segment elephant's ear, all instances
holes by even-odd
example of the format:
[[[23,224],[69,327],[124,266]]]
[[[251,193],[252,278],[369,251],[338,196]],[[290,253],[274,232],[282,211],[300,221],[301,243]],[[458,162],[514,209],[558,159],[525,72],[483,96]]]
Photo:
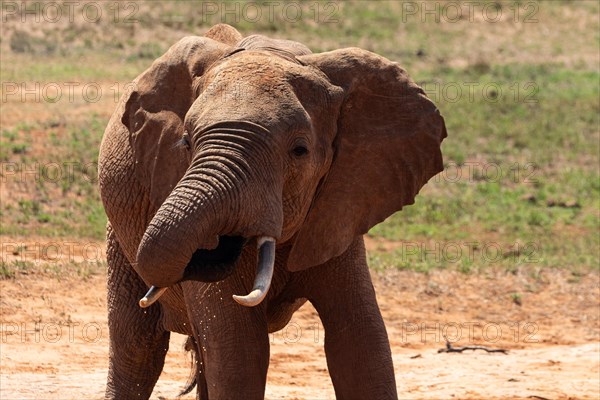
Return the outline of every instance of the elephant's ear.
[[[338,116],[333,162],[318,191],[303,225],[297,235],[288,260],[288,269],[296,271],[322,264],[331,258],[341,255],[358,235],[367,233],[369,229],[406,205],[413,204],[415,196],[428,180],[443,169],[440,145],[447,134],[444,120],[435,106],[397,64],[368,51],[352,48],[298,57],[301,61],[322,71],[334,85],[341,87],[346,92]]]
[[[130,132],[130,142],[136,162],[135,172],[141,184],[145,186],[150,196],[151,201],[156,208],[160,206],[184,174],[190,162],[187,150],[182,142],[184,129],[183,124],[185,116],[195,98],[194,84],[214,62],[231,50],[230,46],[205,37],[185,37],[173,46],[133,82],[132,90],[126,101],[121,121]]]

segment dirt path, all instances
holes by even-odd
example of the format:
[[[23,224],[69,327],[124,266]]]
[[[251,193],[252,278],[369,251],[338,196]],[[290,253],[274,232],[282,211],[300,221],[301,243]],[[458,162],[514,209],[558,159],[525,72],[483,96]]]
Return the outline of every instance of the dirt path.
[[[545,270],[534,274],[523,272],[512,274],[490,272],[478,275],[466,275],[445,271],[422,274],[394,271],[374,275],[376,289],[391,340],[400,398],[430,399],[447,398],[585,398],[600,398],[599,277],[596,273],[573,277],[569,272]],[[74,399],[102,397],[106,376],[108,334],[105,309],[105,278],[102,273],[62,277],[49,271],[23,271],[13,279],[0,280],[0,399]],[[286,329],[271,335],[272,353],[266,395],[270,399],[317,399],[334,398],[323,350],[323,328],[313,308],[308,304],[298,312]],[[152,398],[174,398],[184,385],[189,373],[189,359],[182,349],[183,337],[174,334],[165,368]],[[445,346],[444,335],[457,346],[476,344],[509,349],[508,355],[469,351],[459,354],[438,354],[436,350]]]

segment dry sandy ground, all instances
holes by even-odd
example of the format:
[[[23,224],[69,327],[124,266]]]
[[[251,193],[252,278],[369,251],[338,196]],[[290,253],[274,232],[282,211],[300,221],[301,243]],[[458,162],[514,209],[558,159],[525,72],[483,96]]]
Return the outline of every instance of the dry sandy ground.
[[[472,398],[596,399],[600,398],[599,277],[595,272],[576,276],[565,271],[540,270],[509,273],[494,271],[473,275],[438,270],[429,274],[393,271],[373,274],[380,304],[391,340],[400,397],[413,399]],[[107,370],[108,336],[105,308],[105,276],[101,273],[82,279],[75,273],[58,275],[43,268],[0,281],[0,399],[77,399],[102,397]],[[324,333],[315,310],[307,304],[295,316],[287,328],[272,335],[271,359],[266,395],[267,399],[334,399],[323,350]],[[182,348],[184,336],[174,335],[165,368],[153,395],[153,399],[174,398],[184,385],[189,373],[189,360]],[[509,349],[508,354],[469,351],[441,355],[436,351],[445,346],[445,335],[455,346],[476,345]],[[521,293],[519,304],[513,293]]]

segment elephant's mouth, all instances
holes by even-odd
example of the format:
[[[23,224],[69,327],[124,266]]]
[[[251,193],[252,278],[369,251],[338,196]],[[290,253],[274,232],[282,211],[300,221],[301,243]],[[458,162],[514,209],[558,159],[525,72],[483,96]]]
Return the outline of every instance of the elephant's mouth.
[[[184,280],[197,280],[205,282],[212,282],[224,279],[232,273],[245,245],[249,240],[239,236],[221,236],[217,247],[211,250],[201,249],[196,250],[184,271]],[[256,237],[256,243],[258,250],[258,261],[257,272],[252,291],[244,296],[233,295],[233,299],[243,306],[252,307],[261,303],[265,298],[269,290],[274,271],[275,260],[276,242],[273,237],[265,236]],[[152,286],[146,294],[139,302],[140,307],[145,308],[150,306],[157,301],[162,294],[166,291],[168,287],[160,287]]]
[[[184,271],[183,281],[188,280],[192,280],[206,282],[215,282],[220,281],[226,278],[234,272],[235,266],[242,252],[244,246],[248,243],[248,239],[240,236],[220,236],[218,246],[213,250],[200,249],[196,250],[192,256]]]

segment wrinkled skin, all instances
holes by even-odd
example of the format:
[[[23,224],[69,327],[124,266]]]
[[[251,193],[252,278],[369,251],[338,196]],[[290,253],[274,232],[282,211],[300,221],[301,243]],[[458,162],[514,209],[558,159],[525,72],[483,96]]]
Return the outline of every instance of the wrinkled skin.
[[[417,85],[394,62],[355,47],[315,55],[299,43],[251,36],[244,39],[233,27],[218,24],[202,37],[185,37],[135,80],[135,90],[123,96],[106,130],[99,157],[100,192],[108,218],[108,304],[110,339],[110,362],[106,397],[111,399],[148,398],[162,369],[171,331],[189,335],[200,362],[196,377],[199,399],[263,398],[269,359],[268,333],[284,328],[295,311],[307,300],[315,306],[324,325],[327,362],[337,398],[397,398],[397,394],[389,342],[368,271],[362,234],[405,205],[412,204],[420,188],[442,168],[440,145],[446,134],[443,118]],[[256,307],[244,307],[231,300],[234,294],[246,294],[251,288],[257,266],[256,240],[263,235],[277,239],[274,277],[266,299]],[[137,304],[150,285],[169,288],[157,303],[144,310]]]

